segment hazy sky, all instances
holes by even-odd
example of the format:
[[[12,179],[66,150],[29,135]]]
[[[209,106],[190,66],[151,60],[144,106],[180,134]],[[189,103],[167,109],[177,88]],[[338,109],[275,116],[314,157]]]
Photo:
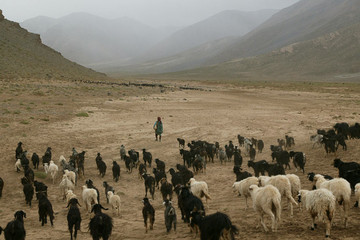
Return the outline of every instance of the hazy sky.
[[[262,9],[280,9],[289,6],[299,0],[0,0],[0,8],[7,19],[14,21],[19,22],[41,15],[57,18],[67,15],[74,12],[85,12],[111,19],[125,16],[136,19],[149,25],[158,26],[174,25],[179,26],[187,25],[201,20],[224,10],[235,9],[237,10],[250,11]]]

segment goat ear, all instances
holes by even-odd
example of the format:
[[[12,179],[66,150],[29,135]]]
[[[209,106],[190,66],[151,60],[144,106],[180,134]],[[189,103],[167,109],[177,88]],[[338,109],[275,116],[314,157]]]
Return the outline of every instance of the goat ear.
[[[22,211],[24,218],[26,218],[26,213]]]
[[[167,203],[164,201],[163,204],[164,205]]]

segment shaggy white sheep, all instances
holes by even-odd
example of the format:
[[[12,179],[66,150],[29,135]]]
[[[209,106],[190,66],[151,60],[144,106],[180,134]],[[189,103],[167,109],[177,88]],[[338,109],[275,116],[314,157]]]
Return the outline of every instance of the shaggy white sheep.
[[[336,199],[332,192],[326,189],[323,188],[311,191],[305,190],[299,190],[299,201],[305,208],[310,213],[312,220],[312,224],[311,229],[314,230],[315,228],[315,219],[317,216],[319,221],[325,222],[326,226],[326,237],[330,237],[330,230],[336,207]]]
[[[21,160],[19,159],[18,158],[15,164],[15,171],[18,172],[22,170]]]
[[[69,204],[70,199],[74,198],[78,198],[77,197],[73,192],[72,190],[67,190],[65,194],[66,196],[67,204]]]
[[[356,203],[357,203],[356,207],[359,207],[360,195],[360,183],[359,183],[355,185],[355,193]]]
[[[190,189],[193,194],[194,195],[201,199],[204,197],[206,198],[206,204],[208,204],[208,199],[212,200],[209,194],[208,187],[207,183],[203,181],[197,181],[193,178],[190,178],[189,182],[190,186]]]
[[[66,159],[62,154],[59,158],[59,162],[57,162],[61,165],[62,162],[68,163]]]
[[[292,196],[290,180],[285,176],[283,175],[277,175],[272,177],[264,176],[260,176],[259,179],[259,185],[261,186],[272,185],[276,187],[279,191],[281,195],[282,196],[286,197],[288,201],[288,205],[290,205],[291,215],[292,217],[293,215],[293,206],[292,204],[298,205],[297,203]]]
[[[70,190],[74,191],[75,187],[73,183],[70,181],[66,175],[63,175],[62,181],[61,181],[59,185],[61,192],[62,196],[63,194],[63,199],[65,199],[67,191]]]
[[[291,191],[293,198],[297,197],[299,192],[301,189],[301,183],[300,179],[297,175],[293,174],[286,174],[285,176],[289,179],[291,186]]]
[[[53,180],[53,184],[54,184],[55,178],[57,174],[58,170],[58,166],[52,161],[51,160],[48,168],[48,173],[49,171]]]
[[[109,200],[109,204],[111,204],[113,211],[113,212],[117,212],[117,215],[120,215],[120,207],[121,203],[120,196],[116,195],[111,191],[108,191],[107,193]]]
[[[86,207],[86,209],[90,214],[92,204],[98,204],[97,197],[98,196],[96,190],[91,188],[87,188],[87,186],[85,185],[83,186],[82,187],[83,191],[82,194],[82,198],[84,203]]]
[[[243,196],[245,197],[246,205],[245,209],[249,208],[248,207],[248,205],[247,201],[248,197],[251,197],[249,190],[249,187],[252,185],[258,185],[259,181],[257,177],[249,177],[247,178],[242,180],[234,183],[233,185],[234,193],[236,190],[239,194],[239,196]]]
[[[326,180],[323,175],[317,174],[314,177],[314,181],[316,184],[316,189],[323,188],[327,189],[331,191],[335,197],[338,204],[342,205],[343,211],[341,215],[341,217],[344,222],[345,228],[347,227],[348,214],[350,206],[351,188],[350,183],[346,180],[342,178],[335,178],[331,180]]]
[[[250,185],[249,190],[253,203],[253,207],[260,217],[260,221],[266,233],[268,230],[264,222],[264,214],[268,214],[271,218],[272,222],[272,231],[275,232],[277,231],[278,225],[281,219],[281,195],[278,189],[272,185],[268,185],[264,187],[259,187],[256,185]]]
[[[76,173],[72,171],[70,171],[66,169],[64,171],[64,175],[66,175],[69,179],[70,180],[76,185]]]

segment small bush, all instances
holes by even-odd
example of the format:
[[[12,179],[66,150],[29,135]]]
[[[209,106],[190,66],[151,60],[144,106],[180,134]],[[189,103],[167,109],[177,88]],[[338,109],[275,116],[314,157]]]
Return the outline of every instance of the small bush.
[[[22,120],[20,123],[25,125],[30,124],[30,122],[26,120]]]
[[[79,112],[81,113],[77,113],[76,116],[79,117],[89,117],[88,113],[84,112]]]
[[[34,172],[35,177],[39,178],[44,179],[48,176],[47,175],[45,172]]]

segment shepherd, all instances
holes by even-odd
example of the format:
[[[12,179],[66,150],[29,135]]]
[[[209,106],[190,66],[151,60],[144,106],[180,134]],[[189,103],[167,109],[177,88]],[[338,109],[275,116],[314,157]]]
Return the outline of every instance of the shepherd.
[[[161,135],[163,132],[163,125],[161,119],[161,117],[158,117],[157,120],[154,125],[153,128],[155,131],[156,142],[157,140],[158,142],[158,135],[159,137],[159,141],[161,141]]]

